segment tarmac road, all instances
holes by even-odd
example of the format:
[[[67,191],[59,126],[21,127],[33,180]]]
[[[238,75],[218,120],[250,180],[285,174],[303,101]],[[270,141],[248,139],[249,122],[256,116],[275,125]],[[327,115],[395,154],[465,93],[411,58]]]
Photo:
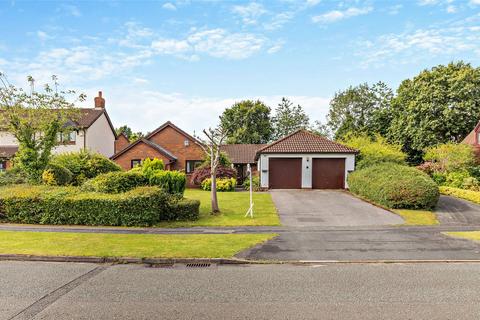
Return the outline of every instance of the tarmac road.
[[[0,319],[459,319],[478,319],[480,315],[480,263],[376,264],[335,264],[306,266],[284,265],[213,266],[205,268],[190,268],[180,265],[169,268],[156,268],[140,265],[109,265],[33,262],[5,262],[0,262]]]

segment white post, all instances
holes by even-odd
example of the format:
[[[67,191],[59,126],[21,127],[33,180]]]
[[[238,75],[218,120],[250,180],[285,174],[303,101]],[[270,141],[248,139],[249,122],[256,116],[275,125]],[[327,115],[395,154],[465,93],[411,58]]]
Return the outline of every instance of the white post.
[[[253,198],[253,189],[252,176],[252,172],[250,164],[247,164],[247,173],[249,174],[250,188],[249,193],[250,191],[250,206],[245,216],[245,217],[250,216],[252,219],[253,217],[253,205],[254,207]]]

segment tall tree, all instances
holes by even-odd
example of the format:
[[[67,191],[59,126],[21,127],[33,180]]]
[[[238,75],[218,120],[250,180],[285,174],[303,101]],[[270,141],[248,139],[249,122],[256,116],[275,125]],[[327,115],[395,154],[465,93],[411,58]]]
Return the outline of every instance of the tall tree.
[[[27,77],[30,88],[28,92],[9,84],[6,76],[0,73],[0,121],[5,127],[18,141],[19,148],[15,159],[18,166],[24,170],[31,182],[39,182],[42,174],[48,163],[53,148],[57,145],[59,133],[68,133],[72,131],[74,122],[79,115],[78,109],[74,108],[74,101],[85,101],[85,94],[76,95],[74,90],[59,90],[59,85],[56,76],[52,76],[52,84],[46,84],[40,92],[35,89],[35,80],[31,77]],[[68,96],[72,97],[73,102],[67,102]]]
[[[299,129],[304,129],[309,127],[309,118],[300,105],[295,105],[288,99],[284,97],[281,102],[278,106],[275,111],[275,115],[272,119],[273,131],[272,139],[275,140],[279,139]]]
[[[460,142],[474,127],[479,120],[480,114],[480,68],[474,68],[469,64],[460,61],[446,65],[439,65],[429,70],[425,70],[412,79],[404,80],[399,87],[395,98],[392,103],[393,119],[388,133],[391,140],[403,146],[403,150],[408,153],[410,163],[415,163],[420,161],[424,149],[430,146],[448,142]]]
[[[226,109],[220,117],[221,125],[228,133],[227,142],[231,144],[236,143],[253,144],[266,143],[271,139],[272,129],[270,118],[270,108],[260,101],[245,100],[234,104],[232,107]]]
[[[379,82],[371,86],[366,83],[354,87],[350,87],[343,91],[337,92],[334,97],[330,102],[330,108],[328,116],[328,125],[333,132],[336,139],[342,138],[350,132],[359,132],[374,136],[375,134],[386,135],[391,119],[390,108],[391,110],[391,101],[393,97],[393,92],[384,82]]]
[[[134,142],[139,139],[144,137],[144,134],[141,132],[133,132],[133,131],[129,126],[125,125],[123,125],[115,130],[117,134],[119,134],[123,133],[126,135],[130,142]]]

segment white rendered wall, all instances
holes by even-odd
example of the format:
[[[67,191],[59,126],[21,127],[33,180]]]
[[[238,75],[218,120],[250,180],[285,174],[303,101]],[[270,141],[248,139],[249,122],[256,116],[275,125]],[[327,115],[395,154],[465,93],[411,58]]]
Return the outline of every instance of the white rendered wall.
[[[86,145],[89,150],[100,153],[107,157],[111,157],[114,153],[114,149],[115,137],[104,113],[87,129],[86,136]]]
[[[324,154],[262,154],[259,159],[258,164],[259,171],[260,173],[261,187],[265,188],[269,188],[269,183],[268,179],[269,171],[268,164],[269,166],[269,158],[302,158],[302,188],[312,188],[312,158],[345,158],[345,187],[348,188],[347,178],[349,171],[353,171],[355,168],[355,154],[327,153]]]
[[[17,146],[18,144],[16,138],[9,132],[2,131],[1,133],[0,131],[0,146]]]

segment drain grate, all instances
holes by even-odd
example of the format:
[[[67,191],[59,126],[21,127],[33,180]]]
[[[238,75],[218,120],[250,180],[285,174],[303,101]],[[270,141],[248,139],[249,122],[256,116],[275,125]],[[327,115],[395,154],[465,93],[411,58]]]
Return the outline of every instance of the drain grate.
[[[174,264],[173,263],[171,264],[152,264],[146,265],[150,268],[174,268]]]
[[[186,266],[188,268],[207,268],[211,266],[211,263],[187,263]]]

